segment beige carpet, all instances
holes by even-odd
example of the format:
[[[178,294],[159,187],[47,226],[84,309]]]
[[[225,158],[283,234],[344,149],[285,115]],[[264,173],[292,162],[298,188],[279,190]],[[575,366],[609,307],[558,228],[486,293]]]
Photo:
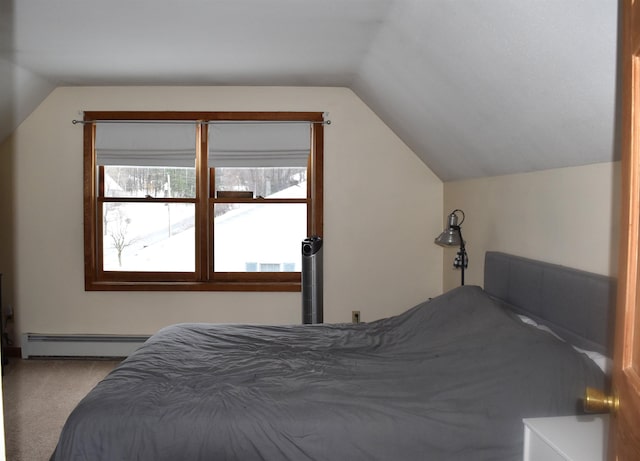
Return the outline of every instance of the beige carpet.
[[[64,422],[77,403],[119,362],[114,360],[22,360],[13,357],[6,368],[2,381],[3,387],[4,420],[5,430],[5,442],[7,461],[47,461],[54,449]]]

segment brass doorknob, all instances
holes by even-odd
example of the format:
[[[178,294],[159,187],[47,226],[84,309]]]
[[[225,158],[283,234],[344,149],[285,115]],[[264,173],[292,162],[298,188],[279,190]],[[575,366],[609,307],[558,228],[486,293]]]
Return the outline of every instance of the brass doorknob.
[[[608,396],[599,390],[587,386],[583,404],[585,412],[590,413],[606,413],[610,412],[615,413],[619,407],[619,399],[615,396]]]

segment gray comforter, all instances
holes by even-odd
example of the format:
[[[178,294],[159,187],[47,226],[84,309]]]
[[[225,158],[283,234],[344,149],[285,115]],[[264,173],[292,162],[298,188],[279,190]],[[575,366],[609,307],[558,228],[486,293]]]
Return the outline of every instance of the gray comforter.
[[[419,305],[398,316],[366,324],[275,326],[180,324],[160,330],[93,389],[79,404],[66,422],[52,461],[175,460],[518,460],[522,458],[523,417],[575,414],[578,401],[587,385],[603,387],[605,377],[591,361],[551,335],[523,324],[493,301],[480,288],[466,286]]]

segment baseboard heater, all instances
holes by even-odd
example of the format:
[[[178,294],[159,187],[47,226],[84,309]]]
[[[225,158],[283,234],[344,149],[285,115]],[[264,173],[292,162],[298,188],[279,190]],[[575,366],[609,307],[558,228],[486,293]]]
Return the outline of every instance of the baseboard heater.
[[[23,333],[21,345],[22,358],[47,357],[127,357],[137,349],[150,336],[136,335],[116,335],[82,334],[65,335],[47,334]]]

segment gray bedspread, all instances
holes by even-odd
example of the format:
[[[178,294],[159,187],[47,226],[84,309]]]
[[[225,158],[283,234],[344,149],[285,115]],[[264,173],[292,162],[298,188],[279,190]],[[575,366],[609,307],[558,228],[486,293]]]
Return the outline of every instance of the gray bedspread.
[[[479,287],[466,286],[451,291],[394,317],[366,324],[274,326],[183,324],[163,328],[98,384],[79,404],[66,422],[52,460],[112,461],[117,460],[296,460],[521,460],[524,417],[575,414],[586,385],[604,387],[604,375],[591,361],[551,335],[523,324],[488,297]]]

